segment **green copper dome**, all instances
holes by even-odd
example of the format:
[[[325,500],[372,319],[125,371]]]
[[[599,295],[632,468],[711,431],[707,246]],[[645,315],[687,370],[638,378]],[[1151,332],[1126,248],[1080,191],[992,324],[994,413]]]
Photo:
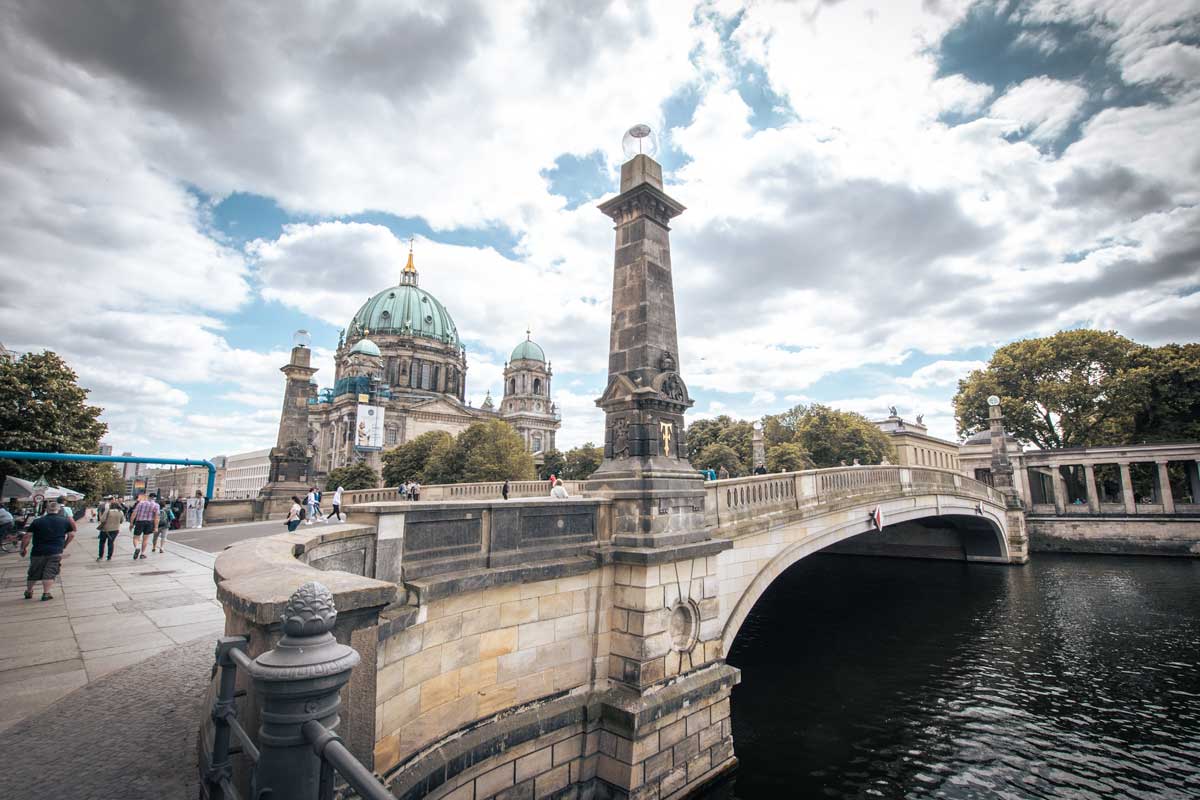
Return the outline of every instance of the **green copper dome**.
[[[382,332],[423,337],[449,344],[458,344],[457,330],[453,320],[445,308],[434,296],[418,287],[413,281],[381,291],[365,303],[354,316],[351,325],[351,331],[362,331],[368,334]]]
[[[527,338],[527,340],[519,344],[512,352],[510,357],[510,361],[515,361],[523,359],[545,362],[545,354],[541,347]]]
[[[379,348],[374,342],[365,338],[358,341],[351,350],[351,353],[361,353],[370,356],[381,356],[381,352]]]

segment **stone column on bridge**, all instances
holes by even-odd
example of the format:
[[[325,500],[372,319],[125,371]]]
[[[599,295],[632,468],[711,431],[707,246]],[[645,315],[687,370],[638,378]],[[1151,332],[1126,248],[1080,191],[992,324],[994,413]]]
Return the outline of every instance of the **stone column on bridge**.
[[[1136,500],[1133,488],[1130,466],[1128,462],[1119,462],[1118,465],[1120,476],[1121,487],[1125,513],[1131,515],[1136,513]]]
[[[611,797],[664,797],[687,791],[735,765],[728,715],[730,690],[740,673],[723,662],[718,612],[717,553],[731,546],[728,540],[713,540],[706,529],[704,477],[689,464],[684,436],[684,413],[693,403],[680,373],[668,223],[685,208],[664,192],[661,165],[641,152],[622,165],[620,194],[599,206],[614,222],[616,231],[608,383],[597,404],[605,413],[604,459],[587,484],[587,493],[612,498],[611,558],[614,564],[614,591],[609,676],[613,685],[602,701],[603,738],[616,744],[601,753],[597,771]],[[628,134],[646,136],[648,129],[639,125]]]
[[[1007,434],[1003,424],[1003,416],[998,396],[992,395],[987,399],[991,445],[992,449],[991,472],[994,488],[1004,496],[1006,509],[1005,515],[1008,533],[1008,544],[1014,563],[1023,563],[1028,560],[1028,537],[1026,532],[1024,506],[1014,480],[1014,470],[1008,453]]]
[[[752,430],[752,453],[753,469],[761,466],[765,467],[766,460],[764,435],[763,428],[761,421],[755,421]]]
[[[1065,482],[1062,475],[1062,466],[1058,464],[1051,464],[1050,466],[1054,505],[1056,514],[1060,516],[1066,514],[1067,496]]]
[[[268,518],[282,505],[289,505],[292,494],[305,494],[312,477],[312,463],[309,445],[308,401],[314,390],[310,382],[317,369],[311,366],[311,352],[308,346],[307,333],[301,331],[296,333],[296,343],[291,352],[289,363],[280,368],[287,378],[276,445],[270,450],[269,480],[260,492],[262,503],[261,518]]]
[[[1100,513],[1100,499],[1097,490],[1094,465],[1090,464],[1084,464],[1085,478],[1085,487],[1087,495],[1087,502],[1090,513],[1095,514]]]
[[[1170,483],[1167,461],[1156,461],[1157,475],[1157,479],[1159,491],[1159,500],[1165,514],[1175,514],[1175,509],[1172,491]]]

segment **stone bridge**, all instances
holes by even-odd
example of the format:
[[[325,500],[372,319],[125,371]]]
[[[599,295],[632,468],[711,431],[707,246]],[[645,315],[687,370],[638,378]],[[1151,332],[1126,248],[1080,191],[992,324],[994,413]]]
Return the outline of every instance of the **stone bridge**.
[[[365,656],[344,693],[343,735],[357,755],[383,776],[398,797],[668,797],[684,795],[735,764],[729,719],[730,689],[740,675],[723,661],[745,618],[772,580],[797,561],[821,549],[1014,564],[1026,560],[1024,535],[1010,527],[1010,512],[998,490],[948,470],[901,467],[854,467],[696,483],[691,507],[665,498],[650,508],[651,515],[701,515],[704,533],[669,549],[623,545],[615,500],[602,484],[586,484],[587,494],[567,500],[487,498],[485,489],[472,490],[473,499],[408,503],[389,500],[355,504],[348,524],[315,528],[237,544],[218,557],[216,575],[231,634],[251,633],[251,656],[278,639],[278,610],[300,582],[316,578],[332,588],[340,612],[337,636]]]

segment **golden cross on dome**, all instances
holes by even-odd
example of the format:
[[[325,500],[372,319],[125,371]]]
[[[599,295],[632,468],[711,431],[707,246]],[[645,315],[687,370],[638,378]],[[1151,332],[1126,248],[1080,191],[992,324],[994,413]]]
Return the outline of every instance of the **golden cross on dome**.
[[[414,261],[413,250],[414,237],[410,235],[410,249],[407,262],[404,268],[404,272],[408,273],[412,273],[416,272]]]

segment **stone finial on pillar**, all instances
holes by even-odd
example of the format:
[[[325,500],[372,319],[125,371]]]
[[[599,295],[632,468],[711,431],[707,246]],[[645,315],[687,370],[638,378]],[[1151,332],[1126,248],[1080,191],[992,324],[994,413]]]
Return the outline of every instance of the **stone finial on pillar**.
[[[1016,490],[1014,479],[1014,471],[1008,452],[1007,436],[1003,423],[1003,416],[1000,406],[1000,398],[995,395],[987,397],[991,447],[991,471],[994,487],[1005,495],[1007,503],[1010,507],[1019,508],[1023,507],[1022,501]]]
[[[281,616],[283,636],[274,648],[255,658],[250,673],[262,707],[259,735],[260,758],[256,766],[251,796],[258,797],[257,785],[271,787],[273,797],[316,797],[321,771],[320,760],[301,731],[305,723],[315,720],[331,731],[339,725],[340,690],[350,679],[351,671],[361,658],[354,649],[337,642],[331,633],[337,616],[332,594],[320,583],[309,581],[291,595]]]

